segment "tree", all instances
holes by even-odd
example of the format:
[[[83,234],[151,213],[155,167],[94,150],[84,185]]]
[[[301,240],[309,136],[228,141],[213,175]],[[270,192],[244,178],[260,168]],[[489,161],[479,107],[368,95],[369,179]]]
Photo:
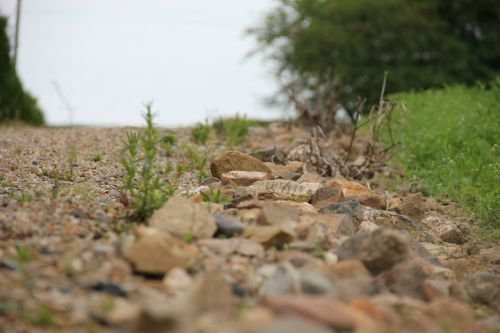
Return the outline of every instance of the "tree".
[[[44,125],[44,119],[43,114],[38,106],[35,98],[25,91],[13,65],[10,55],[10,49],[8,37],[6,32],[7,24],[7,19],[0,16],[0,122],[13,121],[22,121],[34,125]]]
[[[278,6],[266,14],[262,22],[247,31],[256,38],[259,51],[276,64],[276,75],[280,81],[280,90],[276,100],[283,96],[300,95],[311,105],[326,105],[320,110],[333,110],[336,106],[332,103],[339,103],[352,114],[359,97],[367,98],[369,105],[378,101],[382,79],[385,71],[389,73],[387,85],[389,92],[395,92],[436,87],[457,82],[470,84],[478,80],[489,80],[500,72],[500,2],[493,0],[379,0],[375,1],[369,0],[277,0]],[[343,82],[336,95],[332,97],[328,92],[335,90],[335,82]]]

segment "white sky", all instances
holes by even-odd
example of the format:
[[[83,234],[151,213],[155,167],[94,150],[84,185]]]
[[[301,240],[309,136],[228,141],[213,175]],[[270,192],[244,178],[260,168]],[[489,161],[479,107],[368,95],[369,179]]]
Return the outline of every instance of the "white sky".
[[[273,0],[65,0],[23,0],[18,61],[18,70],[25,87],[37,97],[50,124],[67,124],[69,116],[53,85],[56,81],[66,98],[74,108],[74,123],[100,125],[129,125],[142,124],[141,113],[143,102],[152,100],[159,113],[158,122],[162,125],[187,125],[211,117],[238,113],[258,118],[275,118],[280,116],[280,111],[268,109],[261,104],[261,98],[275,91],[275,83],[259,58],[244,59],[246,54],[254,46],[252,38],[243,38],[243,29],[255,23],[263,12],[273,6]],[[15,14],[15,0],[0,0],[0,11],[10,17],[10,23],[13,27]]]

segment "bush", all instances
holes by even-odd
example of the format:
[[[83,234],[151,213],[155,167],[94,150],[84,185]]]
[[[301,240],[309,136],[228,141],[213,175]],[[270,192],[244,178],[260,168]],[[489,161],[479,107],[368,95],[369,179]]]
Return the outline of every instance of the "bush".
[[[198,144],[205,144],[208,140],[210,132],[210,126],[206,120],[205,123],[200,123],[196,124],[196,125],[192,131],[191,135],[192,141]]]
[[[261,23],[247,31],[257,40],[259,50],[276,63],[276,75],[281,81],[280,96],[288,98],[290,91],[301,93],[311,106],[325,106],[321,109],[336,110],[331,104],[339,103],[349,111],[354,111],[358,97],[367,98],[367,106],[377,102],[384,71],[389,71],[387,86],[390,92],[397,92],[438,87],[451,83],[473,84],[478,80],[489,80],[500,73],[500,2],[493,0],[423,0],[419,1],[399,0],[352,0],[348,1],[330,0],[319,1],[299,0],[278,0],[278,5],[265,16]],[[341,85],[337,96],[330,97],[330,92],[336,90],[340,81]]]
[[[7,19],[0,16],[0,122],[17,121],[22,121],[34,125],[44,125],[44,119],[43,114],[37,105],[36,99],[28,93],[24,91],[23,87],[10,58],[10,51],[9,42],[6,31],[7,25]]]
[[[233,118],[221,118],[213,122],[213,126],[217,134],[222,137],[225,137],[225,143],[229,146],[235,146],[243,144],[246,140],[250,126],[260,123],[257,121],[251,121],[244,117],[237,116]]]
[[[417,181],[420,187],[426,194],[447,197],[459,203],[471,214],[473,219],[482,219],[486,224],[486,228],[495,231],[496,237],[500,237],[500,177],[500,118],[498,112],[500,108],[500,80],[488,88],[479,86],[468,88],[461,86],[448,87],[443,90],[431,90],[419,93],[405,93],[391,96],[391,99],[403,102],[407,109],[397,120],[401,125],[393,131],[395,140],[400,142],[396,157],[398,161],[405,165],[409,176]]]

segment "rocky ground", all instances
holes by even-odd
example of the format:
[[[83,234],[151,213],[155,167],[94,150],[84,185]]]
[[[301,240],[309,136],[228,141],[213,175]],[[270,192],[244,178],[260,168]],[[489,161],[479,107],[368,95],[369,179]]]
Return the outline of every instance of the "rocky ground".
[[[125,129],[56,129],[0,128],[0,332],[327,332],[498,332],[500,328],[500,249],[498,245],[476,240],[469,224],[449,212],[450,208],[418,193],[392,193],[381,187],[382,182],[358,183],[342,177],[342,170],[329,165],[328,152],[341,150],[343,138],[333,137],[317,147],[306,130],[274,125],[252,129],[246,145],[231,152],[213,137],[207,145],[193,147],[202,155],[208,157],[208,177],[198,177],[199,171],[178,165],[190,165],[186,153],[190,130],[176,130],[179,140],[173,147],[171,156],[162,151],[160,165],[174,167],[178,181],[175,195],[144,224],[134,220],[128,199],[122,192],[124,172],[120,163]]]

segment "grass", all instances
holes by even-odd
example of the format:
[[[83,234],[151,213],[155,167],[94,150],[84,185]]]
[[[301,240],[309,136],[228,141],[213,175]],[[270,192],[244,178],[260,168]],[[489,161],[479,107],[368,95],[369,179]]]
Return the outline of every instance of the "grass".
[[[238,114],[235,118],[220,118],[213,122],[213,126],[218,136],[225,138],[225,144],[230,147],[239,145],[243,144],[246,140],[248,133],[250,127],[261,123],[255,121],[248,120],[245,116],[241,118]]]
[[[472,222],[481,221],[481,230],[492,239],[500,239],[500,83],[500,79],[488,86],[478,86],[470,88],[459,86],[448,87],[441,90],[432,90],[416,93],[407,93],[391,96],[391,100],[402,101],[406,107],[406,112],[400,113],[396,120],[398,124],[394,130],[394,139],[400,143],[395,156],[395,162],[404,165],[408,176],[417,184],[418,189],[428,195],[451,199],[463,207]]]
[[[123,156],[121,163],[125,170],[124,189],[132,199],[131,202],[135,211],[135,215],[141,219],[146,219],[152,214],[154,210],[160,208],[166,201],[173,191],[167,182],[162,181],[158,175],[162,173],[157,169],[156,160],[159,154],[160,137],[158,131],[154,125],[154,115],[152,111],[152,104],[149,103],[145,105],[146,111],[143,117],[146,122],[146,127],[141,133],[133,132],[127,132]]]
[[[191,140],[197,144],[204,144],[208,141],[211,127],[208,123],[207,119],[204,123],[200,123],[196,124],[191,133]]]

